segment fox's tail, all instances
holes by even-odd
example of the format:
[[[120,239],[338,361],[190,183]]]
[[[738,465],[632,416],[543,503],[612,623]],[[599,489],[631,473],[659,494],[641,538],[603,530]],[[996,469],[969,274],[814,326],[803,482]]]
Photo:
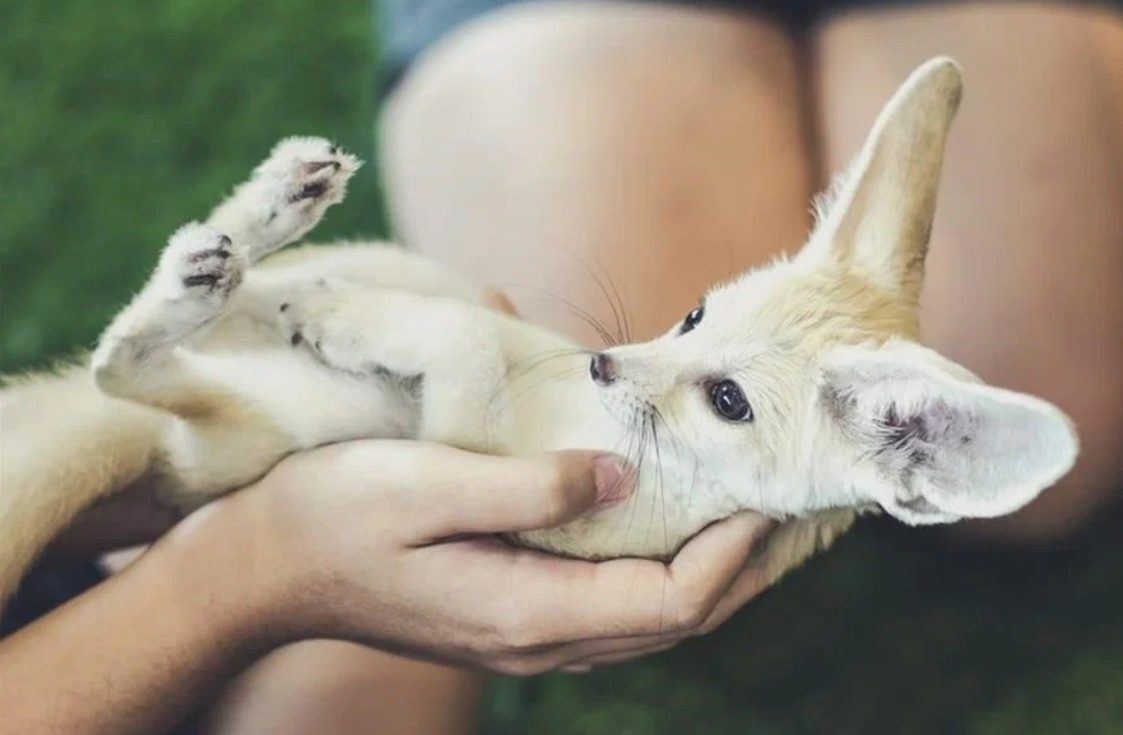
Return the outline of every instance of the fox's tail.
[[[13,593],[26,572],[44,548],[88,506],[138,480],[149,467],[162,421],[167,421],[166,414],[107,396],[98,390],[86,366],[72,364],[50,373],[6,380],[0,395],[0,611]]]

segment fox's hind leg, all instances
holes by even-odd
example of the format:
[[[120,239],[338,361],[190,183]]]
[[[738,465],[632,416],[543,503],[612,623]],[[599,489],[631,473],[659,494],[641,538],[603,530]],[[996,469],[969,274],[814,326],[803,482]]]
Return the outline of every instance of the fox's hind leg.
[[[412,380],[422,407],[419,438],[481,452],[501,453],[509,444],[512,420],[506,386],[506,366],[496,317],[490,310],[451,298],[422,296],[402,291],[332,285],[329,281],[319,291],[280,306],[281,326],[295,347],[309,350],[329,367],[358,375],[376,376],[384,372]]]

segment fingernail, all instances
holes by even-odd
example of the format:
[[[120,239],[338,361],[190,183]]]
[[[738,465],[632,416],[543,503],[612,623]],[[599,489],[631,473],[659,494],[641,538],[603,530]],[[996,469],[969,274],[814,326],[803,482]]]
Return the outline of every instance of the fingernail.
[[[625,461],[616,455],[607,454],[596,457],[593,462],[598,505],[607,505],[617,502],[629,494],[632,488],[631,474]]]

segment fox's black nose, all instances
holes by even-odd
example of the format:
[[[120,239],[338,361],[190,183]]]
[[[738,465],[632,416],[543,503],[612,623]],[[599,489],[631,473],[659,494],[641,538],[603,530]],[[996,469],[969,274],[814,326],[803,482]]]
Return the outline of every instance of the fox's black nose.
[[[592,358],[590,365],[590,374],[593,380],[599,385],[606,386],[612,383],[615,379],[615,368],[612,359],[607,355],[603,353],[599,353]]]

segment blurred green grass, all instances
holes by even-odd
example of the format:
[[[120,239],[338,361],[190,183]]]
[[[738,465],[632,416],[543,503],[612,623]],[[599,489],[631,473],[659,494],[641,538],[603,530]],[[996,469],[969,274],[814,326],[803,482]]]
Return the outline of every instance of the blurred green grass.
[[[364,0],[176,0],[164,3],[0,0],[0,371],[9,372],[40,365],[92,342],[113,312],[141,285],[170,232],[188,219],[199,218],[285,134],[318,134],[334,138],[372,163],[377,68],[372,7]],[[585,676],[554,676],[498,682],[487,713],[488,731],[496,734],[583,735],[964,733],[1090,735],[1123,732],[1123,538],[1118,513],[1056,551],[1031,553],[970,552],[946,546],[937,531],[911,531],[874,520],[748,607],[717,634],[687,643],[669,654]],[[316,238],[382,234],[387,231],[374,164],[361,170],[347,204],[334,209]]]
[[[326,135],[372,161],[375,86],[374,21],[370,3],[339,0],[176,0],[164,3],[3,0],[0,6],[0,302],[3,330],[0,339],[0,370],[10,373],[91,343],[112,314],[141,285],[170,233],[181,223],[201,217],[286,134]],[[347,206],[334,208],[317,238],[384,232],[375,165],[360,170]]]

